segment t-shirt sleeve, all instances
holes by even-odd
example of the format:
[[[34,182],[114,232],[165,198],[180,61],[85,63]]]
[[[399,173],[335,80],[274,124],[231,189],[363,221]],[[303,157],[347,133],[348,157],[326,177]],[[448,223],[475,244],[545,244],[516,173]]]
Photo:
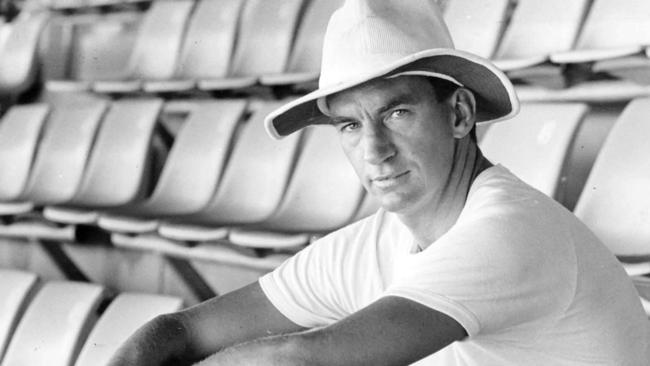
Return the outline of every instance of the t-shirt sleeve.
[[[539,321],[565,310],[569,303],[574,290],[575,278],[575,254],[562,235],[555,233],[544,233],[537,229],[545,225],[527,225],[525,220],[505,217],[466,221],[458,224],[424,251],[408,257],[396,271],[396,277],[383,296],[400,296],[430,307],[451,317],[460,323],[470,336],[497,331]]]
[[[266,296],[281,313],[298,325],[308,328],[329,325],[352,313],[365,304],[365,299],[369,298],[368,292],[370,288],[376,288],[382,280],[367,273],[375,269],[376,253],[373,245],[376,225],[374,218],[370,217],[328,235],[315,242],[284,263],[274,271],[260,278],[259,282]]]

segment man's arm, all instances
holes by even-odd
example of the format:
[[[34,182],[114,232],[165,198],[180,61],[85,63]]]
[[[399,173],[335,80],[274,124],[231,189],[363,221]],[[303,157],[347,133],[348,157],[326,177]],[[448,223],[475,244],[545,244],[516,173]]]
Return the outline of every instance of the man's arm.
[[[243,288],[213,299],[179,312],[160,316],[143,326],[120,347],[108,365],[113,366],[134,366],[175,364],[173,365],[190,364],[232,345],[262,337],[305,330],[283,316],[267,299],[257,282]]]
[[[444,314],[425,306],[407,299],[398,297],[385,297],[354,314],[330,326],[314,330],[265,338],[237,345],[216,354],[201,362],[199,366],[266,365],[333,365],[407,365],[438,351],[454,341],[462,339],[467,336],[465,330],[458,322]]]

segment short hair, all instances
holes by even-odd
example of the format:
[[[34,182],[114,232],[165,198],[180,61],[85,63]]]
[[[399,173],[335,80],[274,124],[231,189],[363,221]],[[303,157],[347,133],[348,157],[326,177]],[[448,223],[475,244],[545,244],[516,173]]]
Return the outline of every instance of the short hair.
[[[441,102],[447,100],[459,87],[459,85],[447,80],[439,78],[433,77],[427,77],[427,79],[433,88],[435,97],[436,97],[436,101]]]
[[[437,102],[442,102],[447,100],[460,86],[450,81],[444,79],[433,77],[427,77],[431,86],[433,87],[434,94]],[[476,127],[475,124],[470,132],[470,137],[472,141],[477,142]]]

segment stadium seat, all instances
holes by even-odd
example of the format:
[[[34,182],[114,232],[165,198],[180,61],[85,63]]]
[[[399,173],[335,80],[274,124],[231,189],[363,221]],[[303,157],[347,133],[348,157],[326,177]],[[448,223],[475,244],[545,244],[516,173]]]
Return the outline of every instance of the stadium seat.
[[[13,201],[19,199],[26,189],[31,169],[38,147],[42,128],[51,108],[46,104],[15,105],[8,111],[0,122],[0,201]]]
[[[519,0],[508,27],[505,31],[500,45],[496,53],[494,62],[498,67],[507,72],[510,77],[531,83],[549,86],[562,85],[562,69],[557,65],[549,62],[550,54],[568,50],[572,48],[590,4],[590,0],[578,0],[567,2],[560,0],[541,1],[533,0]]]
[[[330,126],[315,126],[307,129],[305,142],[296,165],[295,172],[292,176],[280,206],[269,219],[259,225],[264,230],[232,229],[229,235],[229,241],[240,246],[259,248],[293,248],[308,244],[313,233],[320,234],[334,230],[347,224],[353,219],[363,198],[363,190],[356,174],[344,155],[339,143],[337,131]]]
[[[180,310],[183,306],[182,299],[166,296],[130,293],[122,293],[114,299],[100,318],[88,337],[74,365],[79,366],[105,366],[121,344],[142,325],[158,315]]]
[[[241,13],[245,0],[202,0],[198,4],[189,23],[187,34],[183,42],[181,53],[173,78],[169,80],[145,81],[144,90],[152,93],[189,91],[196,88],[198,79],[217,79],[226,77],[231,67],[231,60],[236,41],[236,35]]]
[[[108,104],[102,100],[94,100],[93,102],[87,101],[80,102],[70,101],[54,106],[53,111],[45,125],[28,183],[22,198],[26,200],[40,204],[50,204],[61,203],[70,201],[79,188],[92,147],[103,116]]]
[[[51,281],[43,285],[27,308],[14,333],[1,364],[2,366],[31,365],[68,366],[73,363],[90,330],[96,321],[98,308],[105,297],[104,289],[100,286],[84,283]]]
[[[39,38],[43,29],[49,20],[49,16],[47,12],[38,12],[40,13],[22,14],[15,19],[7,26],[11,28],[6,35],[4,41],[0,46],[0,94],[16,96],[25,91],[36,81],[38,65],[37,54],[39,43]]]
[[[97,132],[107,105],[103,100],[94,99],[81,101],[71,100],[54,105],[50,114],[41,131],[27,131],[31,136],[25,140],[28,144],[17,149],[23,156],[16,155],[14,163],[21,162],[26,166],[16,169],[25,171],[29,170],[29,177],[25,187],[15,199],[19,201],[28,202],[36,208],[48,204],[60,204],[70,201],[76,193],[82,181]],[[74,228],[55,225],[42,219],[38,212],[21,212],[26,215],[16,215],[8,222],[0,223],[0,237],[37,238],[57,240],[72,240],[74,236]],[[33,116],[40,118],[47,111],[45,106],[38,104],[32,107],[36,112]],[[35,157],[33,152],[33,136],[38,133]],[[29,123],[37,126],[36,118]],[[33,160],[32,168],[26,158]]]
[[[4,353],[16,327],[28,304],[29,300],[36,288],[38,279],[36,275],[32,273],[6,269],[0,269],[0,293],[4,294],[0,301],[0,361],[2,361]]]
[[[643,48],[650,43],[650,2],[643,0],[628,0],[623,3],[617,0],[594,0],[591,9],[574,47],[573,50],[551,54],[551,61],[558,63],[581,63],[626,56],[642,52]]]
[[[581,0],[568,2],[560,0],[547,0],[542,2],[535,0],[519,0],[508,27],[505,31],[494,61],[502,70],[507,71],[526,68],[547,62],[551,53],[570,50],[576,39],[583,19],[588,9],[589,1]]]
[[[127,93],[139,90],[144,80],[170,79],[174,73],[183,38],[185,34],[186,24],[194,5],[192,0],[176,0],[174,1],[154,1],[144,17],[138,32],[137,38],[127,66],[120,80],[95,81],[92,87],[94,91],[101,93]]]
[[[650,201],[648,190],[650,186],[650,161],[647,157],[649,148],[650,124],[647,123],[647,116],[650,111],[650,99],[646,98],[630,102],[614,125],[599,153],[574,211],[577,216],[590,227],[597,236],[619,257],[630,274],[639,274],[650,273],[650,228],[648,224]]]
[[[176,138],[154,191],[145,201],[119,209],[102,213],[98,221],[100,227],[113,232],[141,233],[156,230],[160,218],[172,215],[176,216],[192,214],[199,211],[207,205],[218,186],[222,175],[222,171],[227,162],[234,133],[245,112],[247,101],[243,100],[222,100],[189,102],[191,110]]]
[[[509,16],[509,0],[485,0],[478,2],[471,0],[452,0],[447,5],[444,14],[444,18],[457,49],[470,52],[486,58],[491,58],[498,46],[503,29]]]
[[[184,241],[206,241],[222,239],[226,237],[228,229],[227,225],[236,224],[250,224],[262,221],[270,217],[279,205],[292,172],[301,134],[297,133],[279,142],[269,138],[263,126],[263,118],[271,111],[279,107],[285,101],[273,102],[256,101],[251,106],[253,113],[241,130],[232,151],[231,156],[216,193],[202,210],[194,215],[163,223],[158,230],[160,234],[170,239]]]
[[[524,181],[549,196],[557,199],[561,195],[567,172],[563,169],[566,163],[566,159],[575,135],[588,110],[587,106],[583,104],[523,104],[520,112],[515,118],[492,125],[485,134],[480,144],[481,149],[487,158],[494,163],[503,165]]]
[[[132,11],[104,14],[78,14],[71,16],[61,17],[53,20],[49,36],[43,41],[46,45],[43,58],[45,73],[45,87],[48,92],[71,92],[88,90],[94,81],[101,80],[117,80],[123,76],[129,61],[129,56],[134,48],[138,26],[141,22],[142,17],[141,13]],[[51,69],[57,70],[52,73]]]
[[[300,22],[300,26],[298,30],[287,68],[284,73],[276,74],[261,75],[260,82],[265,85],[279,85],[298,84],[316,81],[319,75],[324,34],[327,26],[328,21],[331,15],[343,2],[342,0],[312,0],[309,4]]]
[[[201,79],[198,85],[200,89],[210,91],[246,88],[255,85],[261,75],[280,73],[285,71],[296,30],[300,12],[305,0],[286,0],[279,3],[265,0],[247,0],[244,6],[238,32],[237,41],[232,60],[232,64],[227,77],[216,79]]]
[[[63,203],[69,207],[45,207],[44,216],[53,221],[62,223],[85,224],[94,223],[98,215],[94,208],[122,206],[131,203],[142,198],[146,192],[147,182],[151,172],[152,141],[156,124],[162,107],[162,99],[124,99],[113,102],[98,133],[93,150],[85,170],[83,179],[72,197]]]

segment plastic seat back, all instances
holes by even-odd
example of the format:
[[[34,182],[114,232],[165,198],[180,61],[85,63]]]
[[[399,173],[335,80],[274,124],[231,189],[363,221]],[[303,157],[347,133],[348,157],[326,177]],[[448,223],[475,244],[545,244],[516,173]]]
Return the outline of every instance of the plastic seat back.
[[[287,232],[305,231],[314,232],[324,232],[336,229],[351,221],[359,206],[363,197],[363,190],[356,174],[342,151],[336,130],[330,126],[318,126],[308,128],[307,137],[280,207],[263,226],[272,230]]]
[[[119,346],[142,325],[159,315],[180,310],[183,304],[181,299],[172,297],[146,294],[124,293],[114,299],[99,320],[86,341],[74,366],[102,366],[106,365]]]
[[[456,48],[462,50],[470,52],[486,58],[490,58],[497,48],[505,21],[508,14],[509,4],[509,0],[485,0],[478,2],[471,0],[452,0],[447,6],[444,14],[444,18],[450,32]]]
[[[650,256],[650,160],[648,156],[650,152],[650,124],[648,118],[650,111],[650,99],[638,99],[630,102],[614,125],[606,139],[594,164],[574,211],[614,253],[620,256]]]
[[[288,64],[285,72],[278,75],[266,75],[262,77],[261,82],[265,84],[286,84],[303,82],[317,79],[320,71],[323,41],[324,35],[330,16],[344,2],[341,0],[312,0],[308,5],[299,27]]]
[[[86,173],[78,191],[70,203],[75,205],[88,206],[113,206],[124,205],[137,199],[143,194],[145,179],[149,173],[151,146],[154,131],[162,106],[162,99],[124,99],[113,102],[105,117],[91,156],[87,166]]]
[[[551,197],[557,198],[561,190],[562,174],[569,149],[576,133],[588,110],[587,106],[583,104],[524,104],[519,115],[510,120],[491,125],[479,145],[487,158],[494,163],[502,164],[527,183]]]
[[[37,293],[18,325],[2,362],[2,366],[28,365],[68,366],[73,363],[84,341],[97,318],[97,310],[104,296],[104,291],[102,287],[96,285],[83,283],[53,281],[45,284]]]
[[[624,4],[616,0],[594,0],[591,10],[578,39],[575,49],[602,49],[644,45],[650,44],[650,2],[643,0],[627,0]]]
[[[300,10],[303,4],[303,0],[287,0],[278,3],[266,0],[247,0],[243,10],[237,45],[233,59],[233,63],[231,71],[231,76],[257,76],[265,74],[282,73],[286,68],[295,32],[297,27]]]
[[[29,105],[16,105],[7,112],[0,123],[0,200],[7,201],[18,199],[26,187],[34,158],[36,154],[42,127],[49,112],[49,106],[45,104],[33,104]]]
[[[3,357],[3,355],[16,327],[26,308],[33,291],[35,290],[37,282],[37,276],[32,273],[25,272],[6,269],[0,269],[0,291],[3,295],[0,299],[0,362]]]
[[[32,85],[36,78],[37,68],[37,52],[41,33],[49,19],[47,12],[42,12],[31,15],[17,18],[8,26],[10,28],[3,43],[1,45],[0,56],[0,94],[18,94],[24,91]]]
[[[253,114],[243,127],[234,146],[232,154],[219,188],[215,196],[208,207],[199,215],[207,221],[217,223],[253,223],[261,221],[271,216],[278,206],[288,183],[293,168],[301,133],[296,133],[280,141],[274,141],[267,135],[263,125],[263,120],[266,115],[286,102],[259,102],[252,104]]]
[[[186,214],[195,213],[208,204],[217,188],[229,155],[233,136],[237,126],[245,112],[247,100],[225,100],[196,102],[191,112],[177,136],[166,162],[157,185],[149,200],[134,212],[153,215]]]
[[[141,17],[136,13],[129,12],[113,14],[95,18],[87,18],[86,21],[75,24],[69,67],[69,79],[85,81],[92,81],[106,79],[115,79],[121,77],[127,67],[127,62],[135,44],[137,28]]]
[[[154,1],[144,18],[138,36],[130,62],[132,69],[130,77],[146,79],[169,79],[173,75],[185,32],[186,24],[194,4],[192,0],[176,0],[172,1]]]
[[[509,25],[504,34],[495,58],[500,59],[522,59],[534,57],[546,57],[550,54],[556,52],[570,50],[573,46],[590,3],[590,0],[576,0],[568,2],[561,0],[519,0]]]
[[[43,134],[26,191],[22,197],[27,200],[45,204],[62,203],[71,200],[78,189],[84,174],[95,137],[107,105],[105,101],[97,100],[73,101],[57,103],[45,125]]]
[[[241,0],[202,0],[198,5],[191,19],[183,45],[175,77],[192,79],[205,78],[216,78],[225,77],[228,73],[235,44],[240,15],[245,1]]]

